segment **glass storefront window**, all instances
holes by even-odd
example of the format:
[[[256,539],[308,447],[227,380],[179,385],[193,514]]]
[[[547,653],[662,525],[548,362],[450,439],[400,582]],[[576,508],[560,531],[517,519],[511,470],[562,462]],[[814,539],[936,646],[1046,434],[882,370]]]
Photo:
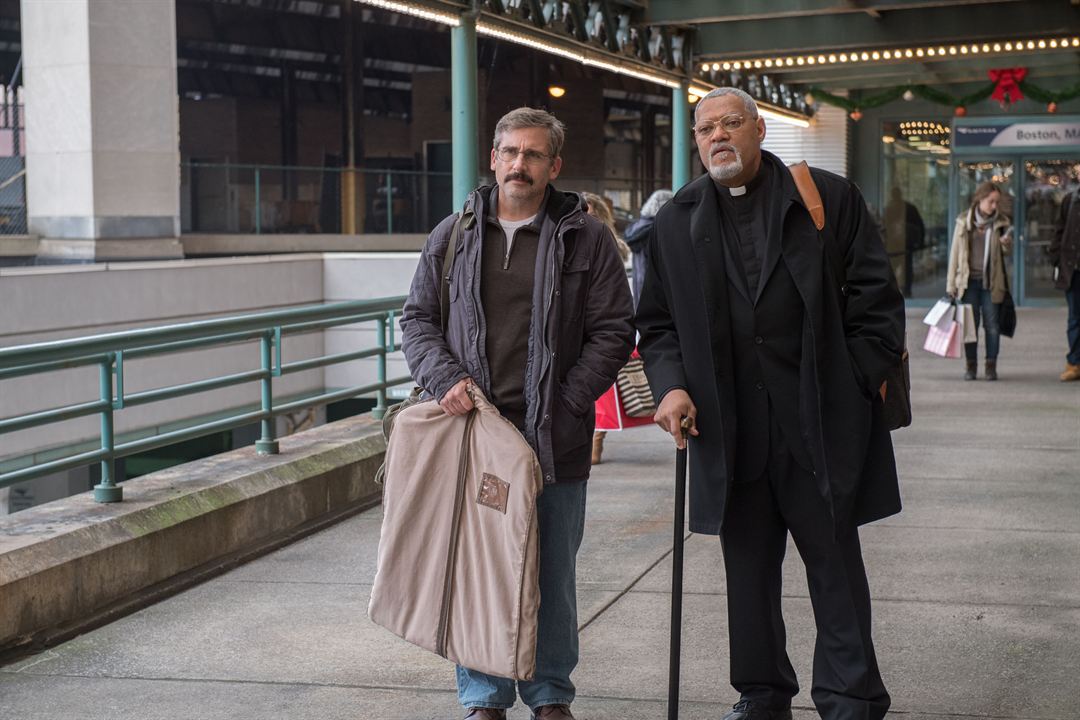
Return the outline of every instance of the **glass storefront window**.
[[[943,295],[947,266],[950,222],[948,212],[951,131],[946,120],[926,119],[884,122],[882,135],[884,203],[880,216],[883,237],[898,283],[907,298],[935,298]]]

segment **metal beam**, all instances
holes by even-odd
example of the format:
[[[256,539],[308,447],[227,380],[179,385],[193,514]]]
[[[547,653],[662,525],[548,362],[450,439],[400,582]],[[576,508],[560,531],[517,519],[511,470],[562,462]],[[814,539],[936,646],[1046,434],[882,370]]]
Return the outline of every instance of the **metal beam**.
[[[932,8],[986,5],[996,3],[1019,2],[1023,0],[772,0],[766,4],[758,0],[727,0],[721,4],[714,0],[652,0],[644,19],[647,24],[656,25],[662,24],[701,25],[744,21],[846,14],[863,14],[877,18],[888,12],[918,10]]]
[[[750,20],[700,26],[698,30],[698,54],[702,59],[751,57],[776,52],[778,38],[782,38],[785,54],[846,48],[907,47],[920,44],[1070,34],[1080,27],[1080,8],[1052,0],[1029,0],[1023,4],[1012,3],[989,6],[978,10],[946,7],[930,8],[918,13],[896,13],[879,20],[856,14],[833,16],[819,15],[776,19],[765,22]]]
[[[462,207],[468,195],[478,185],[478,109],[476,13],[462,13],[460,25],[451,29],[451,65],[452,87],[451,105],[452,117],[452,202],[455,209]]]
[[[691,180],[690,173],[690,131],[691,123],[688,84],[684,83],[672,90],[672,190],[677,191]]]

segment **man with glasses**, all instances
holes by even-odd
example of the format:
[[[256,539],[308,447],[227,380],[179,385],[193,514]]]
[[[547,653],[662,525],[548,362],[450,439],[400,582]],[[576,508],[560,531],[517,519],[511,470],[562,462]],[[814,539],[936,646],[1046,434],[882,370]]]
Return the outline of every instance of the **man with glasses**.
[[[811,177],[823,200],[825,224],[819,233],[788,168],[760,146],[767,130],[752,98],[740,90],[722,87],[706,95],[696,106],[694,133],[706,174],[683,187],[657,215],[637,321],[639,346],[658,406],[656,421],[690,452],[690,531],[720,536],[726,576],[731,682],[741,698],[724,720],[789,720],[798,682],[787,654],[781,591],[782,565],[790,533],[805,564],[817,629],[811,696],[822,718],[873,720],[884,717],[891,701],[878,671],[871,635],[870,599],[857,526],[901,510],[895,464],[879,391],[889,369],[899,363],[904,340],[904,306],[880,237],[857,188],[841,177],[813,168]],[[679,426],[684,417],[691,421],[687,440]]]
[[[609,230],[588,213],[579,195],[557,191],[551,184],[561,171],[564,125],[546,111],[524,107],[510,112],[497,122],[490,162],[497,184],[472,191],[460,216],[448,216],[431,233],[416,271],[402,317],[403,351],[415,380],[439,401],[446,413],[459,416],[474,409],[466,388],[474,384],[522,433],[538,456],[546,487],[537,502],[540,601],[535,679],[516,682],[458,666],[458,695],[469,720],[504,720],[517,695],[532,709],[534,720],[574,720],[570,710],[576,692],[570,676],[577,663],[576,557],[583,535],[587,478],[590,472],[595,400],[611,386],[633,347],[632,302],[625,272]],[[444,332],[441,321],[440,296],[446,252],[450,242],[456,243],[450,277],[448,321]],[[498,582],[492,578],[475,578],[478,583]]]

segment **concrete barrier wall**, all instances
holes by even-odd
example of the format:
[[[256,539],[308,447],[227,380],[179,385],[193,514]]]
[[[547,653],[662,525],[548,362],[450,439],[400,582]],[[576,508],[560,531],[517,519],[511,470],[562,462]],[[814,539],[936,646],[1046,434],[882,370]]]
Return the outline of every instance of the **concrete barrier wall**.
[[[105,505],[97,504],[86,494],[52,502],[0,519],[0,655],[56,641],[148,603],[379,501],[381,489],[373,481],[386,451],[379,424],[365,416],[332,423],[282,439],[280,455],[260,456],[245,448],[148,475],[125,484],[125,502]]]

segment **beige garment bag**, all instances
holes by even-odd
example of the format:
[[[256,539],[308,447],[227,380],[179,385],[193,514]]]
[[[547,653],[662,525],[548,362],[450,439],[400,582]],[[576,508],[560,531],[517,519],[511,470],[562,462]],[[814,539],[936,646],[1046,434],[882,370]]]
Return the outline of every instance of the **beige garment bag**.
[[[369,609],[370,619],[404,639],[470,669],[517,680],[529,680],[534,676],[539,599],[536,500],[544,488],[538,460],[520,433],[476,389],[470,393],[477,409],[465,416],[448,416],[435,401],[420,402],[403,410],[397,415],[386,453],[383,521],[378,552],[378,564]]]

